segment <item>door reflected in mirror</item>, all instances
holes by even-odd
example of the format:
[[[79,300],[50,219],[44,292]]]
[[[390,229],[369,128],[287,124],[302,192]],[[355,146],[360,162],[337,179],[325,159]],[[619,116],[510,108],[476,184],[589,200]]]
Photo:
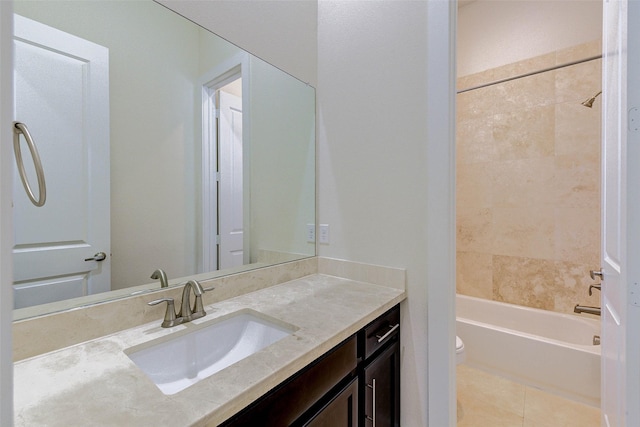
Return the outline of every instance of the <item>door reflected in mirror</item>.
[[[15,7],[15,119],[27,124],[40,152],[47,186],[47,202],[42,208],[30,203],[18,177],[14,173],[14,280],[16,319],[161,287],[149,277],[159,267],[166,272],[171,286],[195,275],[200,279],[315,255],[315,243],[306,241],[307,224],[315,224],[315,89],[152,1],[17,1]],[[37,180],[27,150],[22,150],[29,182]],[[107,258],[94,256],[103,251]]]

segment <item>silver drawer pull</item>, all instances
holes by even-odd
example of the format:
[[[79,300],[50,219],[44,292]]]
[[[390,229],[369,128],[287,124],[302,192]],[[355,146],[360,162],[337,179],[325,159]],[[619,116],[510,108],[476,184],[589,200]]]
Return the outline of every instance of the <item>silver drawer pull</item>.
[[[376,381],[375,377],[372,381],[372,384],[367,384],[365,385],[371,389],[372,389],[372,407],[373,413],[371,417],[365,414],[365,418],[370,421],[372,422],[372,426],[375,427],[376,425]]]
[[[383,335],[376,335],[377,340],[378,338],[378,343],[382,342],[383,341],[391,335],[395,330],[399,328],[400,324],[397,324],[393,326]]]

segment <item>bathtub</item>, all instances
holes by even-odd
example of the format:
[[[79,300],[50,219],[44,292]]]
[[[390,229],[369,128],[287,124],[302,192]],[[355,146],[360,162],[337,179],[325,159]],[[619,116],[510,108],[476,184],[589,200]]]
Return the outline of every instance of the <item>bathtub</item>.
[[[600,406],[600,345],[593,345],[593,335],[600,335],[600,320],[571,314],[564,314],[465,296],[458,294],[456,298],[456,322],[457,334],[464,341],[467,364],[498,375],[575,400],[595,406]]]

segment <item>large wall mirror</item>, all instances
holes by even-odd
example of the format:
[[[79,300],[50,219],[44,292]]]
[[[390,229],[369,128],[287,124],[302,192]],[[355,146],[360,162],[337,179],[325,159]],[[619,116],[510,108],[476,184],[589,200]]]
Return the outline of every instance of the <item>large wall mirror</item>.
[[[160,281],[150,277],[158,268],[165,271],[171,287],[190,277],[202,279],[316,255],[308,230],[315,222],[315,89],[151,0],[131,1],[46,1],[18,0],[14,2],[15,22],[15,120],[26,124],[40,154],[45,175],[46,203],[40,208],[30,202],[16,171],[14,178],[14,294],[16,319],[160,288]],[[27,180],[33,184],[38,181],[28,148],[20,139]]]

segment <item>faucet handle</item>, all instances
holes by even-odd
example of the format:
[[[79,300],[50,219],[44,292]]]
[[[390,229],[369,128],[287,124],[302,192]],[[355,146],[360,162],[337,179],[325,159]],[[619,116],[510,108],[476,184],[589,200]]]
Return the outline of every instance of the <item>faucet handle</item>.
[[[600,278],[601,280],[604,279],[604,273],[602,268],[599,270],[590,270],[590,276],[592,280],[597,280],[596,277],[596,276]]]
[[[160,327],[166,328],[175,326],[182,323],[182,319],[176,317],[175,306],[173,298],[162,298],[160,299],[151,301],[147,303],[150,306],[152,306],[165,302],[167,303],[164,319]]]
[[[202,291],[201,295],[196,295],[194,304],[193,313],[193,318],[203,317],[207,314],[206,313],[204,309],[202,295],[206,292],[211,291],[215,289],[216,288],[212,286],[212,287],[205,288],[199,287]]]
[[[589,296],[591,296],[593,292],[593,291],[591,290],[596,289],[600,291],[601,291],[601,284],[597,284],[593,285],[590,285],[588,291]]]

